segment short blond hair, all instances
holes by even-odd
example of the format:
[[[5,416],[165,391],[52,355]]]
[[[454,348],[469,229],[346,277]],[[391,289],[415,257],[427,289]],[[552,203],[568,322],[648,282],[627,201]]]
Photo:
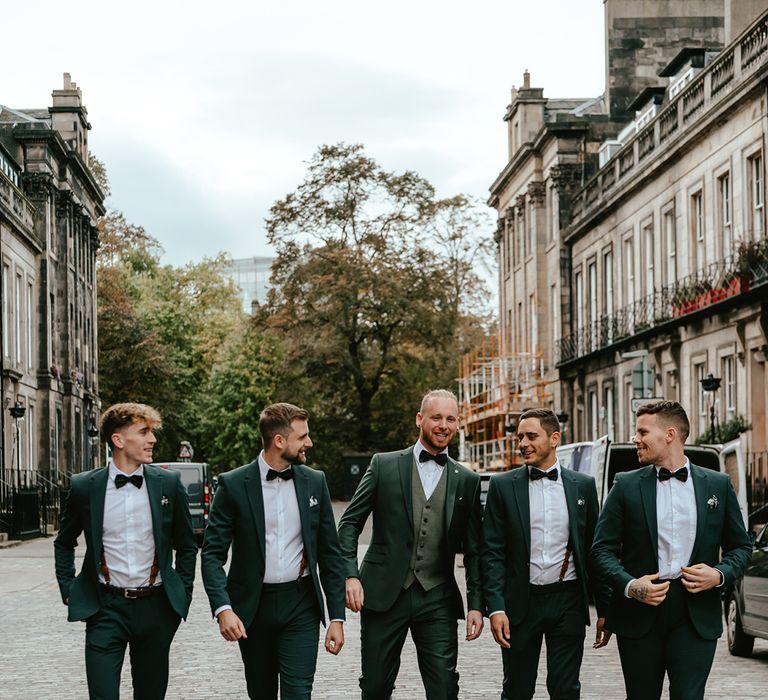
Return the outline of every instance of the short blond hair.
[[[429,402],[433,399],[439,398],[453,400],[458,405],[458,398],[452,391],[444,389],[434,389],[429,391],[423,396],[419,413],[424,413]]]
[[[139,422],[146,423],[153,431],[158,430],[162,427],[162,421],[159,412],[151,406],[138,403],[119,403],[113,405],[102,414],[100,421],[100,432],[102,441],[114,448],[111,438],[114,433],[127,426]]]

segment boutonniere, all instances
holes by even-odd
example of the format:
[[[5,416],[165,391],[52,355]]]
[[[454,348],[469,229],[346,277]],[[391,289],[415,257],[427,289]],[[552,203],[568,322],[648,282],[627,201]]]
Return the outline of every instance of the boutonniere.
[[[310,496],[309,501],[309,508],[314,507],[318,505],[318,501],[317,500],[314,496]]]
[[[169,503],[169,500],[167,496],[166,495],[162,495],[161,501],[161,505],[162,507],[166,507]]]
[[[582,508],[585,504],[585,499],[581,498],[580,497],[577,501],[577,505]]]
[[[719,501],[716,496],[716,495],[713,494],[707,501],[707,507],[711,510],[719,508]]]

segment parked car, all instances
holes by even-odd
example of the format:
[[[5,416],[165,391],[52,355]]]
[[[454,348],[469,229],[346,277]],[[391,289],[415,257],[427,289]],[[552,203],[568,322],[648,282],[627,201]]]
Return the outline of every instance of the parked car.
[[[724,609],[728,648],[733,656],[751,656],[755,638],[768,639],[768,524],[765,524],[754,540],[751,561],[744,575],[725,596]]]
[[[639,467],[635,445],[628,443],[611,443],[606,436],[594,442],[573,443],[559,446],[557,452],[561,465],[574,470],[592,475],[596,481],[600,505],[602,506],[617,474],[621,472],[633,470]],[[686,445],[685,454],[692,463],[705,468],[727,473],[732,481],[746,527],[748,517],[746,467],[742,443],[738,439],[722,445]]]
[[[213,485],[210,465],[206,463],[182,462],[158,463],[154,466],[166,469],[171,469],[180,473],[182,482],[186,488],[195,535],[199,546],[201,546],[209,514],[213,492]]]

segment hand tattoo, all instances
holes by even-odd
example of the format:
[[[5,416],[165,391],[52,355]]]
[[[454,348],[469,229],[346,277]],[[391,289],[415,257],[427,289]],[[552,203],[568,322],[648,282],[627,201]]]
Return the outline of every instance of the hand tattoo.
[[[639,601],[644,601],[646,597],[647,593],[646,587],[642,586],[636,587],[631,587],[629,592],[631,597],[632,597]]]

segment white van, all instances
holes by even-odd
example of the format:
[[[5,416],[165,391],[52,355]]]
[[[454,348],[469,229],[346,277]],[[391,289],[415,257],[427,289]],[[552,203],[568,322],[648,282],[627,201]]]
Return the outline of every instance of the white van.
[[[635,445],[628,443],[613,443],[605,436],[594,442],[571,443],[559,446],[556,451],[561,465],[572,470],[589,474],[595,478],[597,487],[599,502],[602,507],[617,473],[634,470],[639,467]],[[728,474],[732,481],[746,527],[748,521],[746,466],[743,447],[740,438],[722,445],[686,445],[685,453],[692,464]]]

